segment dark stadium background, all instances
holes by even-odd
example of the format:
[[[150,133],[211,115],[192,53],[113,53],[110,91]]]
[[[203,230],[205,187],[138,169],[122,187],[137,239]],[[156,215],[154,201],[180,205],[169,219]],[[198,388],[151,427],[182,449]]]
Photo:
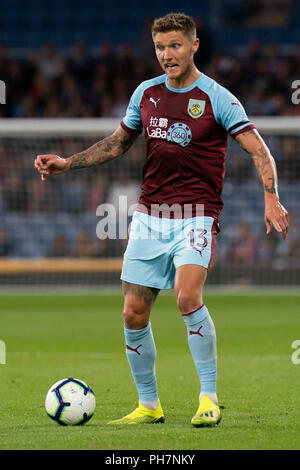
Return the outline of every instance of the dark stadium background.
[[[45,119],[70,118],[121,119],[124,115],[130,95],[141,81],[162,73],[154,57],[150,28],[153,18],[171,11],[184,11],[196,19],[200,46],[195,60],[199,69],[229,89],[240,99],[250,117],[285,117],[296,120],[300,113],[300,105],[292,102],[292,83],[300,78],[300,42],[299,37],[300,3],[295,0],[197,1],[153,1],[146,3],[132,0],[103,2],[94,0],[39,1],[35,0],[0,0],[0,78],[6,84],[6,104],[0,104],[1,120],[38,119],[37,124]],[[94,263],[85,268],[79,263],[80,259],[101,260],[105,262],[122,256],[127,240],[98,240],[95,231],[98,220],[95,213],[98,204],[116,199],[121,190],[134,200],[138,193],[144,155],[142,140],[120,161],[93,171],[86,170],[49,181],[43,186],[33,168],[33,161],[37,153],[57,152],[67,156],[86,147],[96,141],[88,137],[43,138],[28,136],[25,131],[20,136],[0,134],[0,283],[5,284],[50,283],[113,284],[119,282],[118,268],[94,270]],[[251,159],[231,140],[229,145],[227,176],[223,193],[224,207],[213,268],[208,282],[212,284],[281,285],[298,285],[300,278],[299,204],[300,160],[299,131],[290,135],[286,126],[280,135],[262,133],[276,159],[279,175],[279,191],[282,202],[290,212],[291,228],[286,242],[275,232],[266,238],[263,217],[263,194]],[[62,259],[75,260],[71,268],[60,269],[58,274],[52,264],[43,263],[41,270],[25,267],[33,260],[54,259],[59,263]]]

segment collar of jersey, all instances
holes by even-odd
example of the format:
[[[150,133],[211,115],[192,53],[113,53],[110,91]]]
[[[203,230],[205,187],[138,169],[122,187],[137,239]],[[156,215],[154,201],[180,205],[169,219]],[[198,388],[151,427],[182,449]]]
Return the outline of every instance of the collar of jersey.
[[[196,87],[201,80],[204,75],[202,72],[199,78],[191,85],[189,87],[183,88],[175,88],[168,85],[168,78],[166,74],[165,83],[166,87],[171,91],[179,93],[184,93],[189,91]]]

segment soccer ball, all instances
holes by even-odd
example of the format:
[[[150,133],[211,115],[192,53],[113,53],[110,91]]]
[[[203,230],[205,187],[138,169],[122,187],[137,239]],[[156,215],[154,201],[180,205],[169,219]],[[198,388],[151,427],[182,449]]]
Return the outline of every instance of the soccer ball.
[[[61,425],[80,425],[84,424],[91,419],[94,413],[96,402],[94,393],[90,387],[83,381],[75,378],[67,378],[54,383],[46,395],[45,403],[46,411],[49,417]]]

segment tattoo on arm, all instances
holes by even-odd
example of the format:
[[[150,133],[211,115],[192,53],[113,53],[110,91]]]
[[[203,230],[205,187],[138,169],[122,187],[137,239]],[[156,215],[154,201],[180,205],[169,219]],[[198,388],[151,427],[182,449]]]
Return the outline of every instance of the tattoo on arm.
[[[67,160],[69,160],[69,169],[78,169],[102,164],[110,161],[124,154],[132,145],[138,136],[135,134],[129,134],[119,127],[112,135],[103,139],[81,153],[75,154]]]
[[[264,187],[265,191],[271,194],[275,194],[277,191],[277,185],[275,185],[275,177],[273,176],[267,179],[270,181],[269,185],[265,184],[264,183]]]
[[[264,189],[267,193],[274,194],[277,192],[278,183],[277,182],[277,174],[276,165],[274,159],[271,155],[267,147],[261,138],[256,130],[251,130],[247,132],[240,134],[242,138],[238,140],[241,147],[245,151],[250,154],[253,160]],[[243,138],[248,137],[250,134],[255,136],[256,141],[254,146],[248,147],[245,143]]]
[[[271,194],[276,193],[277,179],[276,169],[274,159],[267,150],[263,148],[259,148],[256,155],[252,155],[253,160],[257,170],[259,176],[261,180],[265,191]]]

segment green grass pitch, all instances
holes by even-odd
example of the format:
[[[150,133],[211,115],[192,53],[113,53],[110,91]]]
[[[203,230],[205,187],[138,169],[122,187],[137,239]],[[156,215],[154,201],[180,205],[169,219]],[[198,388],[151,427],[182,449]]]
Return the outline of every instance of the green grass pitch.
[[[216,325],[218,350],[218,394],[223,416],[220,426],[210,429],[197,429],[190,426],[190,420],[197,407],[199,384],[188,348],[185,324],[179,314],[173,295],[159,295],[153,311],[152,324],[158,353],[156,365],[160,397],[166,417],[166,424],[122,427],[107,426],[107,421],[129,413],[137,404],[137,396],[125,354],[122,315],[122,296],[118,291],[111,295],[60,294],[42,293],[38,295],[8,294],[0,296],[0,338],[6,344],[6,364],[0,364],[0,449],[71,449],[142,450],[258,449],[300,449],[300,420],[299,393],[300,365],[293,364],[291,357],[294,351],[291,346],[294,340],[300,340],[300,296],[291,294],[231,295],[216,292],[206,294],[205,300]],[[95,392],[97,403],[95,415],[89,423],[82,427],[62,427],[51,421],[45,413],[44,400],[49,387],[59,379],[71,376],[85,380]]]

